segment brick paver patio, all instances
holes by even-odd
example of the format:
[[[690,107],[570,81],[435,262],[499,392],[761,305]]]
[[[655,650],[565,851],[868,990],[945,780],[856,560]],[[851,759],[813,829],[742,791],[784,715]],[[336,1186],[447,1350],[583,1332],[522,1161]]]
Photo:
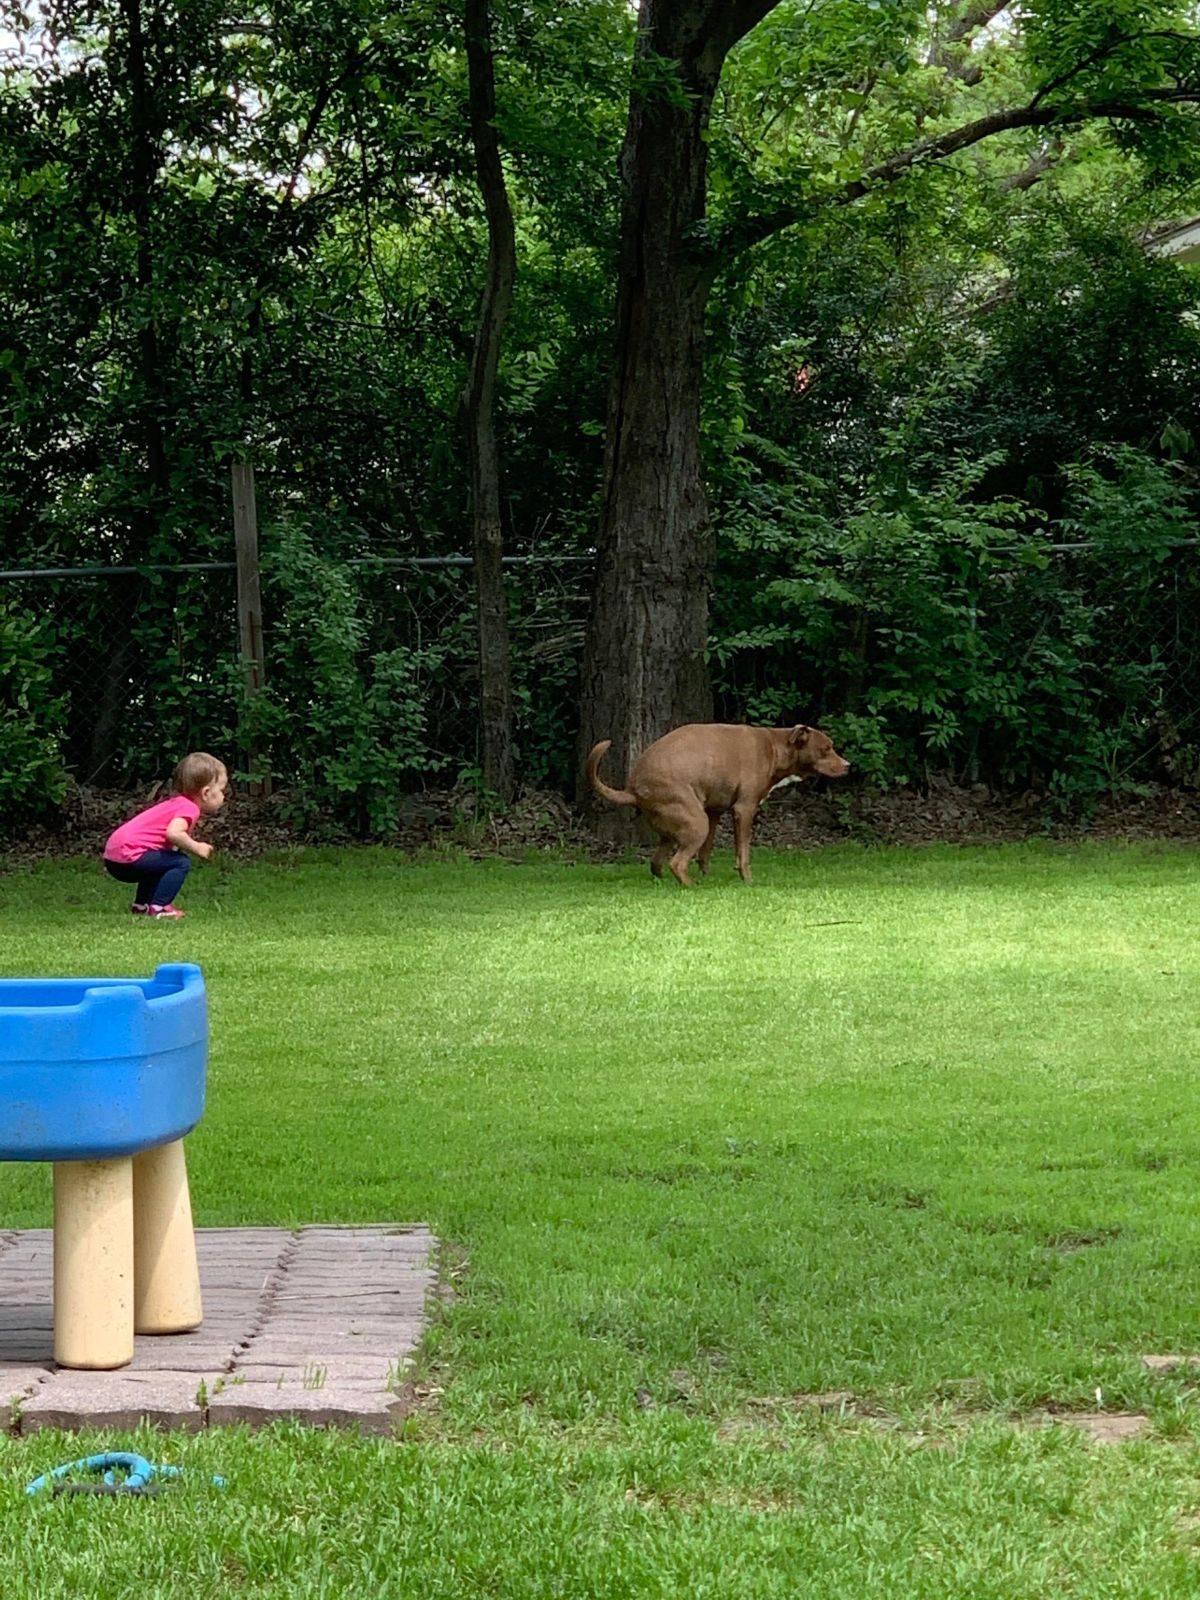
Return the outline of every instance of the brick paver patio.
[[[435,1241],[423,1225],[308,1226],[293,1230],[267,1227],[197,1230],[197,1244],[204,1305],[204,1325],[193,1333],[137,1337],[132,1365],[109,1373],[60,1370],[52,1360],[52,1236],[50,1230],[0,1231],[0,1416],[14,1432],[27,1433],[46,1427],[128,1429],[145,1420],[165,1427],[195,1429],[230,1422],[265,1423],[289,1416],[314,1425],[340,1425],[387,1433],[405,1410],[405,1373],[424,1328],[426,1300],[433,1286]]]

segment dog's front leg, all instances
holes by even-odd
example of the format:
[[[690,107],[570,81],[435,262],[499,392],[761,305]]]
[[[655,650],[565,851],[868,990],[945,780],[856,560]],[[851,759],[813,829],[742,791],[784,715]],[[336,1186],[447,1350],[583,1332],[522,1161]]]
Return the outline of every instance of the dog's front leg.
[[[744,882],[750,884],[752,880],[749,864],[749,855],[752,827],[759,805],[754,802],[740,802],[733,809],[735,848],[738,871]]]

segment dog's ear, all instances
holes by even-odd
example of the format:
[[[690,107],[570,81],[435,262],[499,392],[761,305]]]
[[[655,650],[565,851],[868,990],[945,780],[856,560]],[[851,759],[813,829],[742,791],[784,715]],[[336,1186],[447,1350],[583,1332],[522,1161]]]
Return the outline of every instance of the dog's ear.
[[[799,749],[806,744],[813,730],[805,725],[796,725],[791,731],[788,738],[788,744]]]

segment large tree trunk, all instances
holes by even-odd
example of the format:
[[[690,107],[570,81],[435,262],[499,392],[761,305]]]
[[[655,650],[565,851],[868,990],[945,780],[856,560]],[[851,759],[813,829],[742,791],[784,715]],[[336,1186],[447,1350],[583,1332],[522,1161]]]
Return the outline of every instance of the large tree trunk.
[[[712,269],[703,242],[707,145],[704,136],[725,50],[706,38],[706,20],[720,6],[667,0],[642,0],[629,121],[621,161],[623,201],[615,363],[609,399],[597,575],[584,659],[581,699],[580,761],[600,738],[614,741],[604,769],[610,783],[620,786],[635,755],[675,724],[711,717],[711,695],[705,658],[712,540],[699,452],[703,325]],[[610,838],[629,837],[633,816],[579,794],[599,833]],[[663,84],[655,59],[675,64],[677,85]]]
[[[624,186],[615,370],[610,394],[596,584],[582,671],[580,761],[600,738],[613,740],[605,775],[620,786],[636,753],[675,723],[712,714],[704,659],[711,539],[699,460],[699,401],[703,317],[718,248],[726,258],[793,224],[813,204],[849,204],[908,172],[1014,128],[1067,126],[1089,118],[1126,119],[1196,102],[1192,85],[1160,85],[1122,97],[1059,102],[1048,92],[1069,82],[1073,69],[1042,87],[1028,103],[1001,108],[896,152],[838,188],[727,221],[720,245],[705,245],[706,126],[725,57],[732,46],[775,9],[780,0],[641,0],[630,113],[620,166]],[[1002,9],[991,0],[964,0],[949,37],[958,44]],[[582,790],[581,799],[604,835],[628,836],[630,811],[613,812]]]
[[[500,483],[495,424],[495,386],[503,333],[511,304],[515,274],[515,234],[495,129],[495,95],[487,0],[467,0],[465,9],[471,122],[477,173],[488,219],[489,251],[487,278],[481,302],[469,378],[462,401],[470,467],[474,566],[477,596],[483,781],[487,789],[507,803],[514,791],[513,719],[508,618],[503,576]]]

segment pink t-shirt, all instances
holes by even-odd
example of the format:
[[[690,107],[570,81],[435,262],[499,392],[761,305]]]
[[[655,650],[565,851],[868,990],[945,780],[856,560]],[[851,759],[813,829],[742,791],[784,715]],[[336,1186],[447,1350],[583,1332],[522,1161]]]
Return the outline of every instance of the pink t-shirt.
[[[166,831],[170,822],[177,817],[185,817],[189,831],[200,814],[200,807],[191,799],[182,795],[175,795],[141,812],[115,830],[109,838],[104,849],[103,858],[118,863],[135,864],[145,852],[168,848]]]

